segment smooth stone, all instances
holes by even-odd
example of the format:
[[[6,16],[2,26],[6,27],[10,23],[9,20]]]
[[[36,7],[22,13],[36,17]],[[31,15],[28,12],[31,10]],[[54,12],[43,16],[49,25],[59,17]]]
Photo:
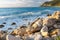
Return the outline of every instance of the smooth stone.
[[[55,24],[54,27],[58,29],[60,29],[60,25]]]
[[[43,38],[41,34],[39,33],[35,33],[34,36],[35,34],[34,40],[42,40]]]
[[[6,38],[6,40],[23,40],[19,37],[16,37],[11,35],[7,35]]]
[[[43,23],[42,19],[39,18],[35,20],[31,25],[31,27],[36,28],[40,28],[41,30],[42,26],[42,21]]]
[[[16,25],[16,23],[14,22],[10,25]]]
[[[42,27],[41,31],[40,31],[42,35],[42,36],[47,37],[49,33],[48,34],[48,29],[45,25],[44,27]]]

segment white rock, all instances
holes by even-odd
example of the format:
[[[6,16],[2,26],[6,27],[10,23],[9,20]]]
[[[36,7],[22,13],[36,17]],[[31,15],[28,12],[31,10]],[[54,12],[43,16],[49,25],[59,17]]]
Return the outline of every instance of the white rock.
[[[15,37],[11,35],[7,35],[6,38],[6,40],[23,40],[19,38],[21,37]]]
[[[48,29],[45,25],[41,30],[40,33],[41,31],[42,36],[46,37],[47,35],[48,37]]]

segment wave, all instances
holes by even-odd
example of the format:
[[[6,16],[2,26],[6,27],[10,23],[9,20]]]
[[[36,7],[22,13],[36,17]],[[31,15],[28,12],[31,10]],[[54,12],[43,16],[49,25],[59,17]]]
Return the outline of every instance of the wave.
[[[0,16],[0,18],[4,18],[13,17],[22,16],[26,16],[33,15],[31,16],[37,15],[41,15],[41,12],[27,12],[25,13],[18,14],[12,15],[4,16]]]
[[[14,17],[23,16],[21,17],[26,16],[43,16],[51,12],[49,11],[51,10],[45,10],[43,11],[33,12],[29,12],[21,13],[17,14],[17,13],[13,15],[12,14],[10,15],[4,16],[0,16],[0,18],[5,18]],[[48,12],[47,13],[47,11],[48,11]]]

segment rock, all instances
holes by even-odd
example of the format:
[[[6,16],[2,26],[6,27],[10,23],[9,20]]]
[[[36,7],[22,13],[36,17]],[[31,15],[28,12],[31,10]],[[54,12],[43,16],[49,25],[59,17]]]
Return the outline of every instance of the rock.
[[[27,28],[27,26],[23,26],[25,25],[21,26],[19,27],[21,28]]]
[[[14,28],[8,28],[8,30],[12,30]]]
[[[35,34],[34,40],[42,40],[43,38],[41,34],[39,33],[35,33],[34,36]]]
[[[47,37],[48,37],[49,32],[48,34],[48,29],[45,25],[44,27],[42,27],[41,31],[40,31],[42,35],[42,36]]]
[[[27,28],[26,31],[28,34],[40,31],[42,27],[42,24],[43,20],[39,18],[33,22],[30,26],[30,27]]]
[[[16,37],[11,35],[7,35],[6,38],[6,40],[23,40],[19,37]]]
[[[51,16],[51,14],[47,14],[47,16]]]
[[[16,25],[16,23],[14,22],[10,25]]]
[[[2,40],[6,40],[6,38],[7,32],[3,31],[0,31],[0,39]]]
[[[52,17],[57,19],[60,20],[60,11],[58,11],[54,12],[54,14],[52,16]]]
[[[41,29],[42,28],[42,24],[43,20],[39,18],[38,19],[34,21],[31,25],[31,27],[36,28],[40,28]]]
[[[3,24],[6,24],[6,22],[3,22]]]
[[[54,25],[56,20],[57,19],[51,18],[47,18],[43,20],[43,26],[46,25],[48,27],[50,27]]]
[[[53,38],[55,34],[56,36],[60,35],[60,29],[55,29],[51,31],[50,34]]]
[[[44,38],[42,39],[44,40],[54,40],[50,37],[46,37]]]
[[[3,28],[4,26],[5,25],[0,25],[0,28]]]
[[[60,25],[55,24],[54,27],[58,29],[60,29]]]
[[[25,40],[34,40],[34,35],[32,34],[28,35],[26,35],[22,38]]]
[[[23,36],[25,33],[26,35],[26,29],[24,28],[20,28],[22,29],[16,29],[10,34],[14,35],[18,35]]]

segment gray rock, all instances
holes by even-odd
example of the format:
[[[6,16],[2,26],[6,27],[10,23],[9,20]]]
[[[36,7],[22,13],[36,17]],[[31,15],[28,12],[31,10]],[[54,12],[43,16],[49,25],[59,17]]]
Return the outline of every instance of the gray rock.
[[[60,29],[60,25],[55,24],[54,27],[58,29]]]
[[[41,34],[40,33],[36,33],[35,36],[34,40],[42,40],[43,38]]]
[[[19,37],[16,37],[11,35],[7,35],[6,38],[6,40],[23,40]]]
[[[54,40],[50,37],[45,37],[47,38],[43,38],[43,40]]]

